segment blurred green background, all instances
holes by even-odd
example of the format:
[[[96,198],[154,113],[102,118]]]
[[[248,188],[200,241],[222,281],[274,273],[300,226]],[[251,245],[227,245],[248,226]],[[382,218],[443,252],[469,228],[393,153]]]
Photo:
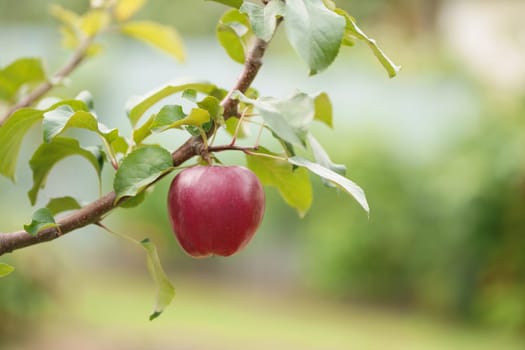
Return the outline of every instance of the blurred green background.
[[[267,188],[267,212],[261,229],[247,248],[234,257],[194,260],[183,253],[176,243],[166,217],[165,196],[170,179],[160,182],[141,208],[115,211],[107,220],[110,227],[138,238],[149,237],[157,243],[163,263],[178,291],[174,302],[158,320],[149,323],[147,316],[153,303],[154,287],[148,278],[142,251],[96,228],[86,228],[53,242],[20,251],[0,259],[16,266],[16,272],[0,282],[0,348],[5,349],[366,349],[525,349],[525,52],[525,28],[522,24],[525,2],[509,0],[461,1],[446,0],[341,1],[337,2],[356,16],[361,26],[403,68],[399,76],[390,81],[365,45],[343,50],[332,68],[312,78],[279,32],[265,59],[265,64],[255,84],[262,95],[283,96],[298,88],[307,92],[327,91],[333,100],[336,130],[318,124],[314,130],[335,161],[347,165],[349,177],[365,188],[371,207],[370,218],[346,195],[325,187],[314,177],[314,205],[303,220],[285,205],[273,188]],[[225,8],[213,2],[151,0],[138,17],[175,25],[185,39],[189,61],[182,65],[154,50],[115,35],[103,38],[107,50],[80,67],[67,86],[54,91],[55,95],[72,97],[85,88],[93,93],[97,111],[105,124],[129,132],[124,110],[126,100],[181,76],[203,78],[229,88],[242,67],[230,61],[214,39],[214,25]],[[56,1],[0,0],[0,67],[20,56],[43,56],[50,72],[58,68],[70,53],[60,47],[57,26],[46,11],[50,3],[59,3],[80,13],[87,7],[87,0]],[[24,143],[16,185],[0,178],[1,231],[16,230],[29,221],[32,211],[25,194],[32,184],[27,161],[37,142]],[[90,168],[79,159],[70,158],[53,170],[39,204],[59,195],[74,195],[89,202],[99,193]],[[174,133],[159,140],[175,149],[185,138]],[[220,154],[222,161],[243,164],[242,156]],[[111,170],[106,168],[104,189],[109,190]],[[40,140],[40,131],[35,129],[29,139]]]

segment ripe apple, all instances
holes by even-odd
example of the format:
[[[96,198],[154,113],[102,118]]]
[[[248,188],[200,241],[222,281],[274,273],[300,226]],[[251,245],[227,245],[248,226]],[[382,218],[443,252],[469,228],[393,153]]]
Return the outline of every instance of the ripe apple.
[[[254,173],[244,167],[236,166],[196,166],[181,171],[174,179],[171,184],[168,195],[168,209],[171,224],[179,243],[188,254],[194,257],[204,257],[212,255],[229,256],[241,249],[248,243],[255,233],[262,220],[265,207],[265,197],[263,187]]]

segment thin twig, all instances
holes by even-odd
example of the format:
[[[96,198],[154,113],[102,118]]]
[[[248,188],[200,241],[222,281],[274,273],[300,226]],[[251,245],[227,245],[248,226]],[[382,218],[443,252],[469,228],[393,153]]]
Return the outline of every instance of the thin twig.
[[[13,113],[20,109],[31,105],[42,97],[54,87],[59,84],[76,69],[85,58],[88,50],[92,42],[94,37],[92,36],[82,40],[80,44],[66,64],[62,67],[49,79],[39,85],[27,95],[25,96],[18,102],[9,108],[5,114],[0,119],[0,127],[4,124]]]

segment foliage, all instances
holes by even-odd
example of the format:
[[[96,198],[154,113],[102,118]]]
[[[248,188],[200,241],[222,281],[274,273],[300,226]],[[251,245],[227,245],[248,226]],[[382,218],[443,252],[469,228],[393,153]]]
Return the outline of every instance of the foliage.
[[[257,91],[248,88],[257,73],[264,50],[281,23],[291,45],[306,64],[311,75],[321,72],[333,63],[341,47],[355,40],[364,40],[392,78],[399,68],[383,53],[374,40],[367,37],[350,15],[330,1],[314,0],[274,0],[257,3],[249,1],[217,1],[231,7],[219,20],[216,30],[217,39],[231,59],[245,66],[245,74],[237,90],[228,90],[208,82],[193,80],[176,80],[142,96],[131,99],[126,108],[132,131],[127,138],[119,129],[112,129],[100,123],[90,94],[85,90],[72,99],[45,98],[32,107],[45,93],[63,81],[82,62],[103,50],[98,38],[107,32],[114,31],[149,44],[183,62],[185,55],[182,40],[174,28],[149,21],[133,19],[134,14],[145,4],[144,0],[93,1],[86,13],[79,14],[56,5],[51,7],[51,14],[61,23],[62,45],[74,51],[70,61],[53,75],[47,75],[40,60],[27,58],[18,59],[0,71],[0,98],[10,107],[0,128],[0,173],[14,181],[19,151],[25,135],[36,124],[42,125],[42,141],[29,161],[33,176],[33,186],[28,193],[31,204],[35,205],[50,172],[57,163],[70,156],[80,156],[92,165],[100,184],[102,167],[108,161],[114,170],[112,203],[105,204],[104,197],[76,212],[82,225],[95,224],[107,229],[101,222],[105,213],[118,205],[129,207],[141,204],[146,194],[145,190],[193,156],[200,156],[204,162],[212,162],[214,151],[242,151],[247,155],[248,165],[267,185],[276,186],[284,199],[303,216],[311,206],[312,200],[309,172],[320,176],[329,187],[338,187],[349,193],[367,213],[369,208],[364,192],[357,184],[344,177],[345,167],[334,163],[309,129],[316,120],[332,127],[331,103],[327,93],[312,96],[299,91],[288,97],[258,96]],[[23,226],[26,233],[39,238],[52,232],[54,239],[71,230],[54,216],[60,212],[79,209],[82,200],[70,197],[52,198],[47,206],[36,210],[30,224]],[[148,239],[140,243],[148,254],[148,265],[158,287],[157,305],[150,319],[157,317],[170,302],[174,292],[161,267],[155,248]],[[189,142],[174,151],[147,142],[150,135],[168,130],[175,129],[189,137]],[[243,122],[260,125],[260,132],[252,147],[236,146],[235,141]],[[214,146],[215,134],[232,118],[239,119],[230,145]],[[98,135],[100,143],[90,146],[81,145],[69,129],[82,129]],[[281,149],[271,151],[259,145],[260,134],[265,131],[274,137]],[[164,98],[175,96],[191,106],[185,110],[182,103],[162,105]]]
[[[317,288],[338,297],[402,305],[408,304],[489,324],[521,330],[525,324],[525,303],[522,297],[525,290],[525,262],[523,258],[525,225],[524,164],[521,155],[525,142],[523,108],[516,110],[503,108],[501,103],[486,106],[479,129],[471,131],[455,144],[449,145],[446,152],[430,163],[404,162],[382,142],[369,143],[362,141],[358,151],[349,152],[343,161],[354,166],[353,176],[369,189],[368,195],[375,206],[369,221],[349,211],[348,206],[343,200],[320,191],[316,199],[316,206],[332,208],[327,213],[314,209],[305,221],[306,239],[302,240],[308,281]]]

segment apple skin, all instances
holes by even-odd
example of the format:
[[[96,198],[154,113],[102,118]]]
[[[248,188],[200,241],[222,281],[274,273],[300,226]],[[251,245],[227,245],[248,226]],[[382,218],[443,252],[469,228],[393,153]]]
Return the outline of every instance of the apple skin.
[[[181,171],[174,179],[171,184],[168,195],[168,209],[171,225],[182,248],[191,256],[200,258],[214,255],[229,256],[240,250],[251,240],[262,220],[265,207],[265,196],[263,188],[255,174],[246,168],[239,166],[196,166]]]

